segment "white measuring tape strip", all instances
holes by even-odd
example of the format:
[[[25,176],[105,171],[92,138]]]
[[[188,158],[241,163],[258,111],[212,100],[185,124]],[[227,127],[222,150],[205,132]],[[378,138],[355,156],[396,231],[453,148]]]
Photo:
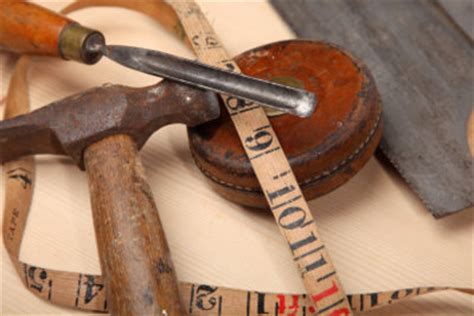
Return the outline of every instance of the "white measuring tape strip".
[[[244,148],[281,232],[288,244],[301,274],[308,297],[320,315],[329,315],[335,313],[350,315],[350,307],[327,250],[322,240],[310,210],[276,135],[264,111],[259,105],[252,102],[241,102],[238,107],[232,101],[234,97],[222,96]],[[184,1],[174,2],[168,3],[174,8],[193,49],[200,60],[214,66],[230,69],[235,72],[240,72],[238,65],[231,58],[223,47],[198,5],[193,1]]]

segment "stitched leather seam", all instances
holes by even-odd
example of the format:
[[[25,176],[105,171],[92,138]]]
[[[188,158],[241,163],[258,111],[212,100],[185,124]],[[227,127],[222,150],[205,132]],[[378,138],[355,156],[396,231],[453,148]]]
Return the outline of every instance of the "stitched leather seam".
[[[381,119],[381,111],[379,111],[376,121],[373,126],[368,135],[365,139],[353,153],[348,156],[339,163],[333,167],[328,169],[317,175],[311,178],[307,179],[300,183],[300,186],[305,186],[322,179],[323,178],[330,176],[338,171],[348,164],[355,160],[355,159],[367,146],[373,137],[380,123]],[[192,155],[195,161],[197,166],[202,173],[213,181],[230,188],[250,192],[261,192],[260,189],[236,185],[222,180],[218,178],[211,174],[201,166],[196,158],[192,152]]]

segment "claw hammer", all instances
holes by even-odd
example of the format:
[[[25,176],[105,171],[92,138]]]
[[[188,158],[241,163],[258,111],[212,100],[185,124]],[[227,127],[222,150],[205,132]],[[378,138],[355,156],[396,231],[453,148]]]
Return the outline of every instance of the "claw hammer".
[[[220,111],[218,97],[214,93],[194,88],[164,79],[161,83],[149,87],[134,88],[118,85],[100,86],[52,103],[28,114],[18,116],[0,122],[0,164],[25,156],[37,154],[56,154],[70,156],[79,167],[87,171],[91,200],[93,219],[109,311],[115,315],[137,316],[142,315],[187,315],[180,301],[175,270],[151,190],[145,179],[143,167],[137,153],[152,133],[163,126],[174,123],[183,123],[191,127],[219,117]]]

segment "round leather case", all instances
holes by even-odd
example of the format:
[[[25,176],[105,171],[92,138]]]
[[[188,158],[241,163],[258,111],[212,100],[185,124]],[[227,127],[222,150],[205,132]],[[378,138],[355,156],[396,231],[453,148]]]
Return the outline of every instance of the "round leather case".
[[[365,66],[341,49],[328,43],[297,40],[291,40],[266,45],[248,51],[234,58],[244,74],[308,90],[315,93],[318,99],[316,110],[310,118],[302,118],[270,111],[267,113],[306,198],[311,199],[332,191],[347,181],[359,171],[371,156],[380,141],[382,128],[381,109],[379,97],[373,79]],[[210,181],[215,190],[229,200],[251,207],[267,207],[266,201],[230,118],[222,103],[222,114],[219,119],[188,130],[190,148],[197,166]]]

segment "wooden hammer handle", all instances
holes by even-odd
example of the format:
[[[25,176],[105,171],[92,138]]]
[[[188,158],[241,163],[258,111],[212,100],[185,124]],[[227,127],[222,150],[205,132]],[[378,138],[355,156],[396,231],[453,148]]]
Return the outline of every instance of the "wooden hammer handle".
[[[61,57],[65,59],[70,59],[89,64],[97,62],[100,58],[101,54],[95,51],[89,51],[86,49],[87,43],[104,43],[103,35],[96,31],[85,27],[63,16],[38,5],[20,0],[2,0],[0,7],[0,49],[18,53],[27,54],[43,55]]]
[[[116,135],[104,139],[88,147],[84,155],[84,163],[88,175],[94,223],[102,271],[107,289],[107,299],[110,312],[115,315],[186,315],[180,303],[176,276],[163,230],[151,191],[145,179],[143,167],[137,153],[136,145],[130,137],[125,135]]]

